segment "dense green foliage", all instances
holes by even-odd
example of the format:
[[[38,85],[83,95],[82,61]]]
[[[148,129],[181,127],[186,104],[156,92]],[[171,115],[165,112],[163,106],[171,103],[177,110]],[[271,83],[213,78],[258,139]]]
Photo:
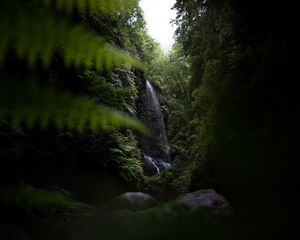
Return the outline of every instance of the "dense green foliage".
[[[144,180],[143,171],[140,161],[140,152],[133,132],[124,128],[129,128],[144,131],[144,127],[136,118],[137,85],[136,68],[142,68],[142,61],[152,61],[152,45],[158,46],[147,33],[142,12],[137,1],[92,1],[88,0],[54,1],[5,1],[0,2],[0,29],[1,33],[0,56],[1,61],[0,104],[0,131],[1,151],[0,156],[2,163],[0,184],[4,186],[10,184],[18,186],[22,182],[41,188],[65,188],[75,194],[78,200],[98,201],[107,197],[98,195],[97,191],[103,190],[103,195],[114,193],[109,191],[116,182],[136,188]],[[87,180],[76,186],[82,177],[89,174],[97,179],[98,185]],[[29,191],[27,197],[32,193],[32,202],[35,198],[34,191]],[[53,193],[54,198],[60,196]],[[14,187],[15,191],[21,188]],[[6,193],[1,194],[1,199]]]
[[[281,225],[276,231],[269,231],[272,227],[282,224],[281,219],[289,219],[288,223],[292,226],[294,222],[288,206],[293,201],[292,190],[296,185],[296,159],[299,155],[295,131],[299,131],[299,104],[295,79],[298,74],[296,64],[299,54],[297,43],[299,39],[295,24],[298,19],[297,14],[291,6],[274,1],[242,1],[232,0],[224,1],[212,0],[208,1],[178,0],[174,7],[177,11],[177,17],[174,21],[178,26],[176,34],[177,38],[177,47],[181,45],[183,50],[175,63],[175,69],[188,67],[183,77],[174,69],[166,75],[174,80],[171,74],[175,72],[180,82],[187,90],[188,95],[179,84],[175,89],[181,91],[179,99],[173,98],[177,94],[171,91],[168,96],[171,107],[171,115],[179,114],[175,121],[170,121],[170,135],[174,150],[179,146],[184,146],[176,157],[175,170],[153,180],[161,188],[161,183],[174,191],[187,191],[202,188],[215,188],[230,199],[249,228],[257,228],[257,233],[277,234],[284,231],[285,227]],[[165,80],[166,88],[172,89],[174,82]],[[267,222],[267,227],[259,221],[253,219],[262,219]],[[172,61],[165,65],[168,70]],[[178,178],[185,179],[176,184]],[[178,135],[183,137],[184,141],[177,137]],[[179,59],[186,59],[183,64]],[[279,192],[285,196],[278,196]],[[257,227],[257,222],[262,227]]]
[[[266,3],[258,5],[247,2],[244,7],[234,1],[209,1],[197,4],[193,1],[182,2],[178,1],[175,7],[179,10],[177,20],[179,27],[177,33],[178,41],[182,43],[190,63],[190,85],[191,101],[193,108],[192,130],[190,140],[192,144],[190,155],[193,159],[204,160],[218,168],[227,167],[215,177],[220,177],[223,185],[228,184],[252,184],[263,177],[265,167],[271,167],[266,161],[270,158],[269,147],[273,144],[278,145],[278,141],[283,138],[292,141],[293,133],[286,127],[288,122],[293,123],[296,117],[294,83],[290,77],[291,65],[295,56],[283,59],[281,55],[273,56],[274,52],[269,51],[275,47],[277,41],[290,41],[291,46],[295,46],[293,40],[289,39],[287,34],[294,35],[294,30],[289,28],[288,24],[294,16],[284,19],[280,19],[282,25],[277,26],[273,21],[264,21],[261,28],[257,28],[263,18],[263,12],[270,18],[274,17],[272,10],[268,10]],[[286,144],[281,143],[282,150],[272,154],[275,165],[279,155],[283,154]],[[284,135],[279,135],[275,143],[275,134],[281,134],[276,130],[286,128]],[[278,83],[284,79],[288,87],[282,88]],[[282,36],[275,35],[276,31],[282,31]],[[289,53],[287,49],[276,49],[280,51]],[[232,169],[238,169],[238,173],[232,174]],[[274,9],[278,8],[278,4],[274,2]],[[235,181],[237,176],[240,181]]]
[[[73,227],[85,222],[85,228],[73,230],[85,239],[113,236],[117,238],[140,239],[192,238],[194,234],[204,239],[245,239],[288,238],[295,228],[297,176],[299,117],[299,100],[296,80],[299,58],[298,14],[293,5],[277,1],[201,0],[177,0],[174,6],[178,14],[173,22],[177,25],[176,42],[168,55],[164,55],[159,45],[148,33],[143,13],[136,0],[54,0],[25,0],[1,0],[0,5],[0,208],[0,230],[2,221],[17,226],[35,225],[33,219],[57,217],[60,229],[68,220]],[[145,177],[141,138],[147,131],[140,121],[147,113],[141,99],[145,94],[145,82],[151,81],[160,101],[166,124],[172,163],[171,169],[151,177]],[[207,207],[192,208],[176,203],[165,204],[145,211],[116,211],[111,214],[111,205],[104,205],[119,193],[131,191],[148,191],[161,200],[173,200],[183,193],[211,187],[226,197],[232,205],[235,216],[223,218]],[[84,208],[89,209],[88,216],[64,216]],[[81,202],[97,206],[95,209]]]

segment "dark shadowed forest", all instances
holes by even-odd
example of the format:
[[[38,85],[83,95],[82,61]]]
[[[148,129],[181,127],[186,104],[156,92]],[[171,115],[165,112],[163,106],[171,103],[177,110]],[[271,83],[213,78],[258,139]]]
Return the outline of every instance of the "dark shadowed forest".
[[[298,202],[299,120],[299,42],[299,10],[293,1],[246,0],[177,0],[173,7],[177,15],[171,22],[176,26],[175,42],[170,52],[164,53],[157,41],[149,35],[143,11],[138,0],[0,0],[0,240],[32,240],[165,239],[247,239],[296,239],[298,234]]]

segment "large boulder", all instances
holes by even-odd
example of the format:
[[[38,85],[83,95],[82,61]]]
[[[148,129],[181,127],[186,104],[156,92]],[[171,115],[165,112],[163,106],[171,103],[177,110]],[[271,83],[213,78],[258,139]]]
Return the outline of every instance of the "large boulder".
[[[116,197],[112,202],[113,206],[117,208],[121,208],[138,209],[144,209],[152,207],[157,203],[156,199],[150,195],[146,193],[140,192],[126,192]]]
[[[217,193],[216,192],[216,191],[212,189],[208,189],[206,190],[197,190],[197,191],[180,196],[177,200],[177,202],[183,203],[190,206],[200,208],[205,207],[210,208],[212,209],[214,214],[218,215],[227,216],[231,216],[233,215],[231,206],[229,202],[227,201],[225,197]]]

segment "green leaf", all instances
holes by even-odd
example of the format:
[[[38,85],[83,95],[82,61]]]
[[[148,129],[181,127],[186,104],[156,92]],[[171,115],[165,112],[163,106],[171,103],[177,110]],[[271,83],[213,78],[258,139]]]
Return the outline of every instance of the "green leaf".
[[[46,67],[51,63],[55,50],[62,49],[62,55],[64,62],[67,67],[72,65],[78,67],[83,67],[87,69],[94,68],[98,70],[105,69],[110,69],[116,66],[124,65],[131,66],[141,67],[141,64],[135,59],[122,50],[113,47],[107,44],[103,39],[87,29],[85,26],[72,24],[65,18],[60,18],[50,11],[36,7],[31,4],[25,5],[15,3],[15,0],[11,2],[4,1],[0,3],[0,65],[4,61],[7,51],[10,47],[16,51],[18,58],[26,60],[30,66],[34,66],[39,58]]]
[[[82,133],[89,126],[94,132],[100,128],[106,128],[111,126],[116,127],[125,127],[145,131],[144,126],[138,121],[120,112],[98,105],[94,102],[86,97],[73,95],[69,93],[61,93],[51,86],[41,86],[35,81],[22,80],[24,81],[9,80],[11,81],[0,82],[0,119],[7,117],[11,119],[12,124],[15,128],[19,127],[23,124],[30,128],[36,125],[45,128],[50,124],[54,123],[58,129],[66,128],[76,130]]]
[[[137,4],[137,0],[34,0],[37,2],[42,2],[45,6],[49,7],[54,6],[56,9],[61,10],[65,10],[68,12],[70,12],[76,9],[80,12],[92,12],[96,13],[100,12],[111,13],[122,12],[128,9],[132,6],[136,6]]]

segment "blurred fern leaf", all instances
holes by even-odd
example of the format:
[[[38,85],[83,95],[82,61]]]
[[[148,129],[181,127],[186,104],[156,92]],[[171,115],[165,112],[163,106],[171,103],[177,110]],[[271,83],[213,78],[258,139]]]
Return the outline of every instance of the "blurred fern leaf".
[[[77,10],[80,12],[87,12],[85,11],[94,12],[99,12],[112,13],[121,12],[125,10],[130,8],[132,6],[136,6],[136,4],[137,0],[37,0],[35,1],[41,2],[46,6],[50,7],[53,6],[57,8],[58,10],[62,10],[63,9],[69,12],[74,11],[72,10]]]
[[[71,23],[70,16],[57,15],[54,9],[49,6],[67,8],[80,7],[84,3],[91,5],[102,2],[103,10],[115,7],[125,1],[115,1],[70,0],[66,1],[54,0],[45,0],[41,1],[33,0],[26,1],[14,0],[1,0],[0,5],[0,64],[5,63],[7,55],[11,56],[10,49],[14,50],[17,59],[23,59],[28,65],[35,66],[40,59],[47,70],[53,58],[54,54],[61,50],[64,63],[68,67],[73,66],[85,69],[94,68],[98,70],[103,69],[109,69],[118,65],[130,65],[138,66],[139,62],[124,52],[107,44],[103,39],[82,25]],[[53,122],[60,129],[64,127],[73,128],[79,131],[83,131],[87,125],[94,130],[111,126],[136,128],[142,130],[142,124],[118,112],[97,105],[92,101],[83,97],[78,97],[68,93],[61,93],[52,87],[42,87],[35,82],[26,80],[15,82],[9,77],[0,82],[0,119],[10,117],[15,128],[25,123],[29,128],[35,125],[46,127]]]
[[[135,59],[131,57],[126,53],[105,43],[103,39],[92,32],[82,25],[76,25],[72,24],[65,18],[59,18],[54,14],[42,8],[38,8],[32,4],[28,6],[23,4],[15,4],[16,0],[0,2],[0,30],[1,34],[0,41],[0,65],[4,60],[8,49],[12,48],[16,51],[18,58],[24,59],[32,66],[36,64],[37,59],[41,59],[45,66],[49,66],[54,53],[58,49],[62,49],[64,62],[67,67],[71,65],[78,67],[83,67],[87,69],[94,68],[98,70],[105,68],[110,69],[118,65],[140,66],[139,62]],[[58,2],[73,3],[81,1],[55,1]],[[45,1],[50,3],[51,1]]]
[[[57,128],[60,129],[64,128],[73,129],[82,132],[88,127],[95,131],[101,128],[106,128],[110,126],[131,128],[144,131],[144,126],[138,121],[120,112],[98,105],[88,98],[81,96],[75,96],[69,93],[61,93],[51,86],[41,86],[35,81],[18,81],[12,80],[10,81],[0,82],[0,119],[8,117],[12,122],[12,126],[16,128],[24,124],[30,128],[36,125],[46,128],[49,124],[54,123]]]

